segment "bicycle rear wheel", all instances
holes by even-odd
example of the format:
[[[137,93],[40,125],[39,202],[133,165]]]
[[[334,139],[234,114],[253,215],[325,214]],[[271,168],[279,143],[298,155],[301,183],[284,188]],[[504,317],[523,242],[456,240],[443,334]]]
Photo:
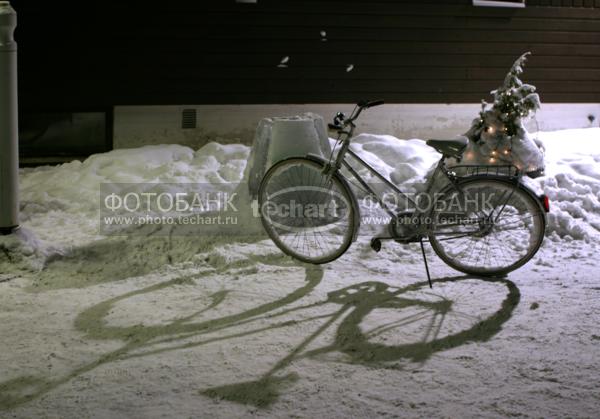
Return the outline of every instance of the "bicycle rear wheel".
[[[485,276],[496,276],[503,275],[520,267],[529,261],[538,250],[543,240],[545,228],[545,218],[541,206],[532,195],[513,183],[497,179],[476,178],[460,183],[461,193],[453,188],[448,189],[437,202],[432,217],[432,227],[428,238],[434,250],[443,261],[455,269],[469,274]]]
[[[346,183],[336,172],[328,181],[322,172],[323,164],[306,158],[291,158],[277,163],[266,172],[259,189],[259,204],[262,223],[268,235],[283,252],[301,261],[316,264],[326,263],[335,260],[347,250],[353,240],[355,231],[358,227],[356,217],[358,213],[352,193]]]

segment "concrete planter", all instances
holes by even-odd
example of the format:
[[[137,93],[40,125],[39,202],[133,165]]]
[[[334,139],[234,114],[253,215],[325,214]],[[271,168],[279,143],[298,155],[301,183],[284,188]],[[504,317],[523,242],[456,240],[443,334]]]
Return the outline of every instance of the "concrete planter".
[[[254,139],[245,178],[247,179],[250,196],[256,198],[261,180],[266,172],[273,164],[290,157],[302,157],[309,153],[328,157],[331,152],[327,131],[322,117],[311,113],[307,113],[299,116],[289,117],[275,117],[262,119],[258,125]]]

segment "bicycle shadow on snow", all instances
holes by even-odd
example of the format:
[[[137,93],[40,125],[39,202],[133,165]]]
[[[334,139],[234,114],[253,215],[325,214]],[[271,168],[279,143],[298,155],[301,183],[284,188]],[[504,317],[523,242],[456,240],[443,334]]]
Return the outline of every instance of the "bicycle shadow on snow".
[[[410,343],[388,344],[372,339],[382,333],[401,335],[412,323],[422,321],[422,317],[413,314],[395,321],[381,324],[369,331],[364,331],[361,325],[375,310],[403,310],[415,308],[443,318],[453,312],[454,301],[443,296],[432,298],[439,287],[477,279],[468,276],[450,277],[434,280],[434,290],[429,292],[426,280],[399,289],[378,281],[362,282],[328,293],[326,299],[305,305],[292,305],[308,295],[322,282],[324,272],[320,266],[304,265],[285,257],[274,260],[273,255],[255,257],[247,263],[261,263],[283,267],[304,267],[304,284],[281,298],[238,313],[203,321],[193,321],[196,317],[226,304],[230,290],[222,290],[210,295],[210,303],[202,309],[164,325],[119,327],[107,324],[105,318],[117,304],[131,298],[165,289],[172,286],[193,285],[195,281],[215,272],[207,272],[187,277],[176,278],[111,298],[93,306],[78,315],[74,327],[91,340],[122,340],[123,346],[73,370],[70,374],[56,379],[41,377],[23,376],[0,383],[0,410],[10,409],[43,395],[76,377],[109,363],[133,358],[146,357],[170,351],[200,347],[208,344],[294,326],[302,323],[324,320],[318,328],[256,380],[225,385],[201,390],[202,395],[260,407],[267,407],[275,402],[288,385],[299,379],[296,374],[283,372],[291,362],[300,359],[313,359],[318,362],[323,354],[342,353],[347,363],[383,367],[391,361],[425,362],[434,352],[456,347],[466,343],[489,340],[501,330],[502,326],[511,316],[520,299],[520,292],[514,283],[503,278],[485,281],[501,286],[506,293],[502,298],[499,309],[480,321],[473,321],[470,327],[458,332],[441,336],[434,321],[421,328],[426,338]],[[280,320],[277,318],[293,313],[332,304],[336,307],[335,311],[313,315],[297,320]],[[334,343],[308,350],[308,346],[336,324],[340,323],[332,333]],[[228,329],[266,319],[270,324],[227,333]],[[220,331],[225,335],[196,340],[201,336]],[[429,297],[420,298],[427,293]]]
[[[344,362],[384,368],[389,368],[388,363],[392,361],[405,360],[411,362],[425,362],[434,352],[453,348],[472,342],[489,340],[501,330],[504,323],[509,320],[520,299],[519,289],[514,283],[506,279],[491,279],[485,280],[506,286],[506,295],[497,311],[465,330],[441,337],[437,335],[436,326],[432,321],[424,330],[424,339],[418,342],[393,345],[369,341],[372,337],[380,332],[387,332],[396,329],[398,334],[403,334],[402,328],[423,319],[418,315],[411,315],[399,320],[386,323],[368,332],[362,331],[361,324],[369,314],[378,309],[405,309],[411,307],[417,307],[433,311],[436,316],[446,316],[452,309],[453,301],[448,300],[430,301],[402,297],[403,294],[428,288],[428,283],[424,281],[401,288],[393,289],[386,283],[375,281],[363,282],[329,293],[327,303],[334,303],[342,305],[325,323],[257,380],[221,386],[205,390],[200,393],[216,398],[261,407],[267,407],[276,401],[283,388],[299,378],[296,374],[276,375],[293,361],[303,358],[319,359],[320,355],[337,352],[345,355]],[[337,327],[333,344],[301,353],[310,343],[342,317],[341,324]],[[436,285],[474,279],[468,276],[440,278],[434,281],[434,293]]]
[[[209,295],[210,304],[190,314],[168,324],[152,326],[135,325],[128,327],[114,327],[106,324],[106,317],[117,304],[140,295],[156,292],[175,286],[195,285],[195,281],[214,274],[222,274],[232,267],[218,264],[214,268],[192,275],[172,279],[126,293],[99,303],[80,313],[75,320],[75,329],[84,334],[84,338],[91,340],[123,340],[123,346],[73,370],[70,374],[54,379],[49,377],[23,376],[0,382],[0,410],[11,409],[45,394],[76,377],[109,363],[130,358],[150,355],[186,347],[182,345],[150,351],[141,354],[132,352],[150,348],[157,345],[180,341],[184,339],[215,332],[230,327],[238,326],[257,319],[266,314],[289,305],[307,295],[320,283],[323,275],[322,269],[311,266],[304,267],[304,284],[281,298],[238,313],[216,319],[194,322],[194,318],[210,311],[221,305],[232,290],[222,290]],[[292,267],[296,268],[305,266],[282,254],[278,256],[271,255],[256,256],[246,261],[246,265],[262,264],[282,267]],[[58,288],[93,285],[87,281],[79,282],[69,281],[69,284],[61,283]],[[242,269],[248,267],[243,263],[234,263],[233,268]],[[197,346],[227,338],[211,339],[201,342]],[[106,255],[91,263],[106,263]],[[259,332],[259,330],[240,334],[242,336]],[[61,259],[61,266],[68,262],[69,259]],[[108,246],[109,242],[103,242],[101,246]],[[99,282],[106,282],[106,278],[102,277]],[[74,272],[77,266],[70,267]],[[40,288],[46,288],[43,283]]]

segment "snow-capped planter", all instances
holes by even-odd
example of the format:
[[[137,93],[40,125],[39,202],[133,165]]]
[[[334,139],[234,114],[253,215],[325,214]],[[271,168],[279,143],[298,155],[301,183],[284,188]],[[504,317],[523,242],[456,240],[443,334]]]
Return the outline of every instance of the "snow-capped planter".
[[[325,125],[322,117],[311,113],[307,113],[299,116],[287,117],[274,117],[262,119],[258,125],[244,178],[247,179],[250,196],[256,197],[261,180],[265,172],[275,163],[289,157],[301,157],[310,154],[328,156],[331,150]]]

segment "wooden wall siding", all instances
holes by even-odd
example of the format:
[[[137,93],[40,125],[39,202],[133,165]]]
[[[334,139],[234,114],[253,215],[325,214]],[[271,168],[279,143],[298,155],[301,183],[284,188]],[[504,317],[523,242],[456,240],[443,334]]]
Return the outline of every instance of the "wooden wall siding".
[[[395,103],[468,103],[490,98],[488,91],[496,87],[515,58],[525,51],[533,51],[524,78],[537,86],[545,102],[600,102],[600,0],[528,0],[525,9],[475,7],[467,0],[318,0],[258,0],[258,4],[236,4],[234,0],[207,0],[194,2],[170,2],[142,7],[140,2],[82,2],[78,5],[53,2],[12,2],[18,12],[20,99],[22,108],[33,110],[64,110],[101,108],[116,105],[204,104],[239,103],[320,103],[353,102],[361,98],[382,98]],[[290,56],[287,68],[277,67],[283,56]],[[327,31],[326,41],[322,41],[320,31]]]

